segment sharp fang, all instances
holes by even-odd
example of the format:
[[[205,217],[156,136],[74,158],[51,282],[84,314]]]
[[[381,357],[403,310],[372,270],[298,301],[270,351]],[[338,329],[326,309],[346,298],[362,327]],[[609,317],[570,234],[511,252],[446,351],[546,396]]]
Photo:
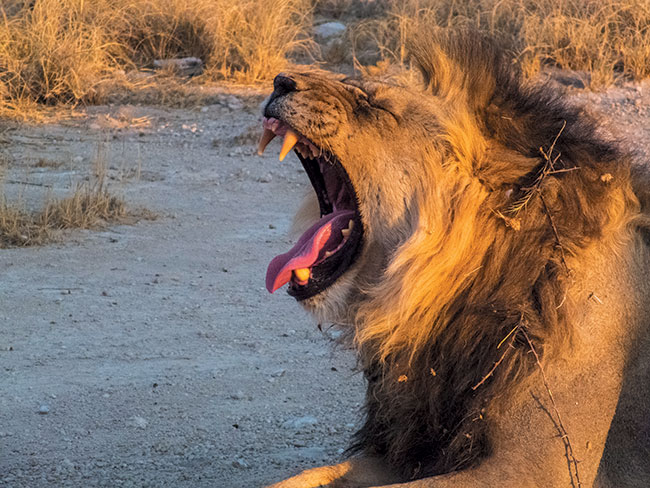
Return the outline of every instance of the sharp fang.
[[[325,258],[327,258],[334,254],[334,252],[330,251],[326,251],[324,255]]]
[[[283,144],[280,152],[279,159],[281,162],[291,150],[295,146],[299,139],[299,137],[293,129],[288,129],[285,135]]]
[[[270,129],[266,128],[263,133],[261,137],[258,146],[257,153],[259,156],[263,155],[265,149],[272,139],[276,137],[275,133]]]

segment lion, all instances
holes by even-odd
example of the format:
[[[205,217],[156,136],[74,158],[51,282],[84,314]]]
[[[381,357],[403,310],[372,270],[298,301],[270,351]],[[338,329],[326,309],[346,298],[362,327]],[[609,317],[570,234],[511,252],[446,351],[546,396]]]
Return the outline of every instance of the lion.
[[[549,84],[524,80],[497,43],[473,32],[442,32],[417,35],[409,52],[422,74],[423,87],[316,71],[292,71],[279,74],[265,108],[260,154],[273,137],[284,136],[280,160],[294,149],[314,188],[314,199],[300,215],[308,223],[292,249],[274,258],[267,269],[266,286],[271,293],[288,283],[288,293],[316,317],[339,325],[354,347],[367,382],[364,423],[354,437],[346,462],[309,470],[271,486],[278,488],[393,486],[407,488],[478,487],[650,487],[650,173],[585,110],[569,103]]]

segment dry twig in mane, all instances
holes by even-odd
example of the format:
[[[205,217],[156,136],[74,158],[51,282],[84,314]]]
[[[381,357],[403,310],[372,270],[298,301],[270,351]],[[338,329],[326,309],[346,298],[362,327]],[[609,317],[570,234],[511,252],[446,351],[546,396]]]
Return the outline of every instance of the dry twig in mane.
[[[553,155],[557,141],[566,127],[566,121],[564,121],[562,126],[547,152],[541,147],[538,149],[544,158],[545,162],[539,175],[531,187],[523,188],[525,194],[517,201],[510,206],[507,212],[515,216],[526,207],[532,198],[536,193],[540,193],[541,186],[545,178],[549,175],[563,172],[572,171],[578,169],[578,167],[558,170],[555,170],[555,165],[562,153],[558,153],[554,158]]]
[[[537,399],[533,393],[534,397],[542,409],[544,409],[555,425],[560,434],[560,437],[565,447],[565,453],[567,460],[570,476],[571,486],[575,488],[581,488],[582,486],[579,475],[578,465],[579,461],[575,457],[574,453],[568,433],[564,425],[559,411],[551,390],[546,376],[539,357],[529,337],[524,328],[520,329],[528,344],[531,352],[534,355],[536,363],[541,373],[544,385],[550,400],[556,418],[546,409],[539,399]]]
[[[523,314],[516,326],[506,335],[498,345],[497,348],[498,350],[509,337],[508,345],[503,353],[500,358],[496,361],[494,365],[487,374],[483,377],[479,383],[472,387],[473,392],[478,388],[488,379],[493,375],[497,368],[501,363],[504,359],[507,353],[513,348],[513,344],[516,337],[517,333],[521,326],[523,319]]]

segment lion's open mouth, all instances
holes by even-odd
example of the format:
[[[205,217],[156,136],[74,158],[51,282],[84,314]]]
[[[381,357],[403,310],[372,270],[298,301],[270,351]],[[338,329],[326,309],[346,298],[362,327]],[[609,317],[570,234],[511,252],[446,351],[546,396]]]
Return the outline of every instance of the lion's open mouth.
[[[276,136],[283,136],[284,140],[280,155],[280,161],[294,148],[310,180],[319,201],[321,218],[305,232],[291,250],[274,258],[269,264],[266,277],[266,287],[271,293],[289,282],[288,293],[300,301],[315,295],[330,286],[352,265],[361,247],[363,231],[356,194],[347,173],[340,162],[332,153],[322,150],[283,121],[273,118],[264,118],[264,133],[260,141],[258,153],[262,154],[269,142]]]

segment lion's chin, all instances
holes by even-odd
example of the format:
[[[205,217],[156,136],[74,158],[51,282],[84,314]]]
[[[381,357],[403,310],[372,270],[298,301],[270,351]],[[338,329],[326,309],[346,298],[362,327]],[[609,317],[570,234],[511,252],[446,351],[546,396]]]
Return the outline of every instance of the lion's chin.
[[[357,303],[356,297],[358,288],[356,284],[356,279],[357,273],[356,269],[350,269],[343,275],[326,289],[315,295],[309,298],[299,301],[305,310],[312,314],[319,323],[333,323],[339,325],[346,325],[353,323],[353,311],[350,306],[351,303]]]

